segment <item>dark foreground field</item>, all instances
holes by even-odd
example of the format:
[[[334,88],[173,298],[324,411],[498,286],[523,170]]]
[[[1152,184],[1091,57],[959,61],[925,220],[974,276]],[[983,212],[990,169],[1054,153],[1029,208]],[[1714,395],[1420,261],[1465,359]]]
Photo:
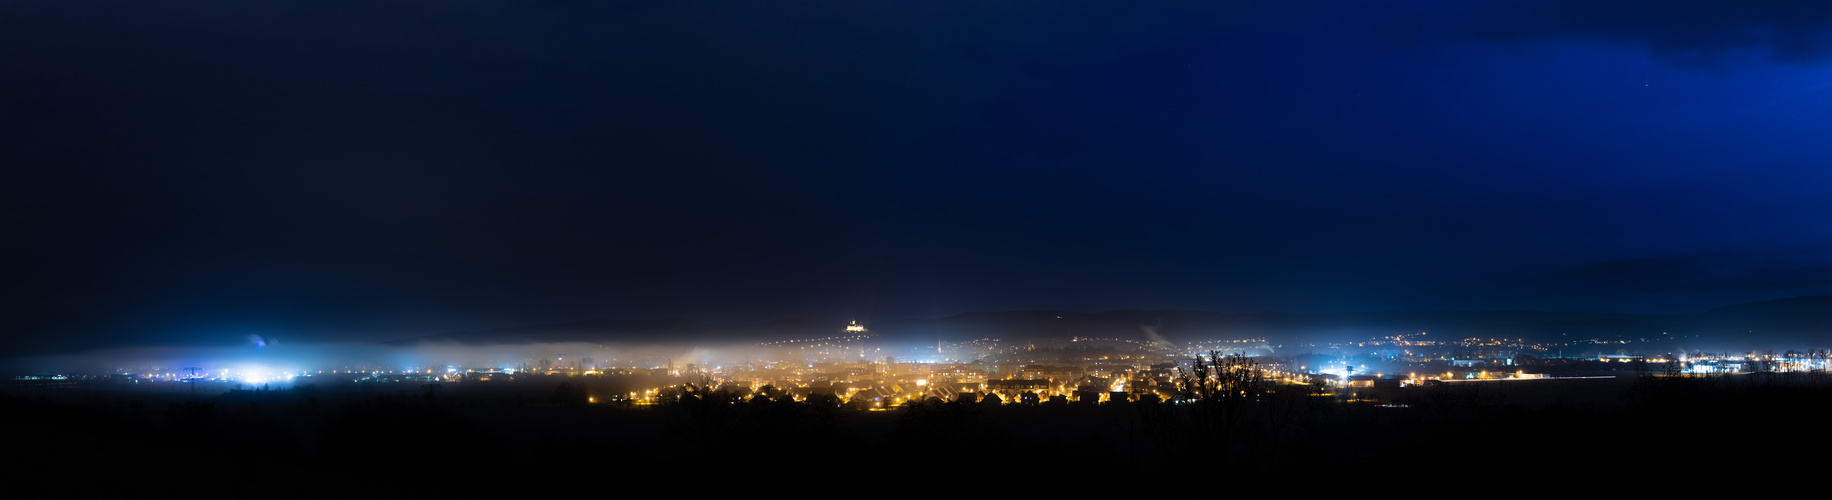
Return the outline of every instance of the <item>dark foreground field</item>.
[[[388,387],[245,390],[197,399],[178,391],[133,391],[105,385],[7,389],[0,405],[8,423],[4,446],[16,484],[46,485],[66,494],[107,491],[181,492],[233,486],[251,492],[316,493],[544,488],[613,493],[659,482],[683,486],[900,481],[948,484],[979,479],[1017,485],[1119,482],[1143,487],[1187,485],[1191,478],[1235,477],[1247,484],[1307,487],[1400,481],[1458,485],[1474,479],[1563,486],[1597,474],[1637,483],[1671,481],[1679,470],[1773,479],[1811,455],[1832,398],[1832,379],[1814,375],[1745,375],[1704,378],[1642,376],[1611,380],[1456,384],[1379,394],[1314,395],[1302,387],[1262,387],[1245,398],[1213,398],[1198,404],[1008,405],[933,403],[886,411],[864,411],[794,402],[722,401],[715,395],[657,407],[628,407],[577,401],[581,388],[559,389],[560,379],[493,384],[449,384],[435,391]]]

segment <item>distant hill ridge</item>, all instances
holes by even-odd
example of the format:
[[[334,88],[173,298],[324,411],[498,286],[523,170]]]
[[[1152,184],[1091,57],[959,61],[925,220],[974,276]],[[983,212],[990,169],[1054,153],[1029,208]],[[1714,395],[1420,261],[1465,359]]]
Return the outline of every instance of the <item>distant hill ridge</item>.
[[[1119,310],[1096,313],[1053,311],[970,312],[942,318],[892,320],[867,325],[874,335],[909,342],[957,341],[984,338],[1012,340],[1078,337],[1104,337],[1143,340],[1153,333],[1176,343],[1214,339],[1265,338],[1276,343],[1359,340],[1405,333],[1429,332],[1432,339],[1522,338],[1531,340],[1641,338],[1663,336],[1694,338],[1707,342],[1807,348],[1832,347],[1832,296],[1806,296],[1729,305],[1697,314],[1666,315],[1508,310],[1504,311],[1415,311],[1300,314],[1272,312],[1246,313],[1170,310]],[[842,334],[842,326],[799,317],[744,325],[714,325],[678,318],[642,320],[596,320],[437,334],[385,342],[396,346],[445,341],[473,345],[568,342],[673,344],[677,343],[762,342]]]

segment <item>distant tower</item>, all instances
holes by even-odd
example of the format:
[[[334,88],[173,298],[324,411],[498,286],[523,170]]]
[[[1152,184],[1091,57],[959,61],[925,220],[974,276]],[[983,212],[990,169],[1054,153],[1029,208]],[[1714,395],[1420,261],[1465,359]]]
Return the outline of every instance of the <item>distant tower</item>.
[[[866,331],[863,326],[857,324],[856,319],[849,324],[849,325],[845,327],[845,331],[852,333],[861,333]]]

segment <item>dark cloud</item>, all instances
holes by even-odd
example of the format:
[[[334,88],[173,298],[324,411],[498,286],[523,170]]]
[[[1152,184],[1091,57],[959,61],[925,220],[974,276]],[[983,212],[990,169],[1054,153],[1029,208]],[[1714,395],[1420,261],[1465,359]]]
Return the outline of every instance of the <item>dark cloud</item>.
[[[1832,3],[1804,0],[1692,1],[1647,0],[1595,1],[1576,0],[1491,2],[1467,28],[1478,37],[1493,40],[1569,41],[1637,46],[1664,60],[1683,65],[1713,65],[1745,58],[1796,63],[1820,62],[1832,56]]]
[[[1713,268],[1721,264],[1724,257],[1721,253],[1704,255],[1670,256],[1616,260],[1599,262],[1572,269],[1548,273],[1544,277],[1546,281],[1576,290],[1585,290],[1591,293],[1645,292],[1692,284],[1713,274]]]
[[[1719,294],[1754,293],[1776,296],[1791,293],[1814,293],[1832,289],[1832,264],[1806,264],[1743,252],[1716,252],[1703,254],[1653,257],[1604,261],[1566,270],[1548,273],[1537,280],[1558,293],[1592,296],[1709,293]]]

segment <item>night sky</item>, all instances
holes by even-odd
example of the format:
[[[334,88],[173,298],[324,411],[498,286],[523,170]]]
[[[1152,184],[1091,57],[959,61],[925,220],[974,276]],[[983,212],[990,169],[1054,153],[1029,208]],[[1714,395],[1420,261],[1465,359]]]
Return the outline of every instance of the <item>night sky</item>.
[[[990,310],[1196,309],[1228,312],[1501,309],[1676,313],[1771,298],[1832,293],[1832,2],[1201,1],[1197,2],[939,1],[654,2],[409,0],[139,1],[0,1],[0,257],[0,354],[117,346],[234,344],[251,334],[288,341],[383,340],[451,331],[604,318],[685,318],[724,324],[803,316],[830,322],[923,318]]]

